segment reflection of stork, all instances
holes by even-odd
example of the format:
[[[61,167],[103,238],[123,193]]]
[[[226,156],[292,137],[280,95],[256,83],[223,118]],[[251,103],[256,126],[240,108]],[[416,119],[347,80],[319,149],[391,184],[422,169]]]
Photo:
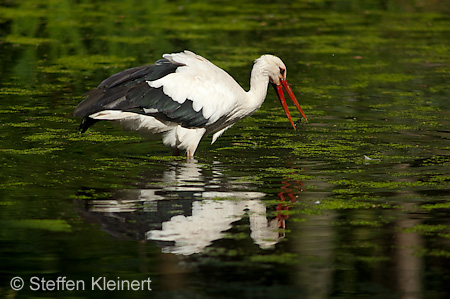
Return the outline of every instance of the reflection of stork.
[[[249,183],[232,181],[222,174],[223,166],[219,163],[212,163],[211,167],[203,168],[193,161],[183,163],[168,163],[168,169],[158,179],[152,174],[152,181],[146,182],[149,188],[124,190],[117,192],[113,199],[94,199],[85,201],[87,207],[81,212],[87,217],[101,222],[104,230],[115,236],[136,238],[157,241],[165,252],[187,255],[201,252],[214,241],[223,238],[236,221],[240,220],[244,215],[248,215],[251,231],[250,236],[257,245],[264,249],[272,247],[285,235],[280,233],[279,218],[268,219],[266,205],[262,199],[266,193],[249,191]]]
[[[284,234],[286,218],[287,219],[289,218],[289,214],[283,213],[283,211],[288,211],[291,204],[296,202],[296,193],[304,190],[300,188],[303,186],[303,183],[299,181],[295,181],[294,189],[290,188],[292,184],[288,175],[282,182],[283,186],[281,187],[282,191],[278,193],[278,197],[279,197],[281,202],[276,206],[277,216],[278,228],[280,229],[280,233]],[[290,199],[290,202],[286,202],[285,195]],[[284,237],[284,235],[280,235],[280,237]]]
[[[234,193],[236,199],[232,200],[221,200],[217,198],[210,200],[194,201],[192,207],[192,215],[188,216],[182,215],[173,216],[168,222],[163,222],[160,230],[150,230],[147,234],[148,240],[153,240],[173,242],[165,247],[164,252],[188,255],[202,252],[205,247],[211,244],[212,241],[220,239],[226,236],[224,232],[228,230],[232,227],[232,223],[242,218],[245,213],[249,214],[250,221],[251,237],[255,243],[264,249],[272,247],[279,241],[278,234],[278,228],[275,222],[268,222],[266,215],[266,206],[255,196],[256,194]],[[238,198],[249,195],[250,200],[242,199]],[[227,199],[232,192],[227,192],[226,197]],[[218,191],[215,195],[220,195]],[[263,195],[259,193],[259,198]]]
[[[120,121],[127,128],[155,133],[163,133],[163,143],[177,149],[186,150],[188,158],[192,158],[200,141],[205,134],[213,133],[212,143],[226,130],[238,121],[254,113],[262,104],[266,96],[269,82],[274,86],[284,110],[292,125],[296,129],[287,107],[282,88],[285,89],[300,112],[306,118],[286,80],[286,66],[278,57],[271,55],[264,55],[256,60],[251,73],[250,90],[246,93],[231,76],[204,58],[189,51],[179,53],[165,54],[162,59],[151,65],[132,68],[113,75],[105,80],[94,90],[89,93],[87,98],[76,107],[74,114],[83,118],[80,128],[83,132],[96,122],[102,120]]]

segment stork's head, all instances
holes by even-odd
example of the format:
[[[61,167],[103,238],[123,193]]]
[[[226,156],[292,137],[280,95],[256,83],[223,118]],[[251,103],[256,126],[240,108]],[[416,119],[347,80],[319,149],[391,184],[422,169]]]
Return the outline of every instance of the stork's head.
[[[293,92],[286,79],[287,71],[286,67],[282,60],[278,57],[271,55],[267,54],[260,57],[257,61],[264,64],[264,72],[269,78],[270,82],[274,88],[282,105],[287,117],[289,118],[290,122],[294,129],[296,129],[291,117],[284,97],[283,88],[284,88],[299,111],[307,122],[307,119],[296,98]]]

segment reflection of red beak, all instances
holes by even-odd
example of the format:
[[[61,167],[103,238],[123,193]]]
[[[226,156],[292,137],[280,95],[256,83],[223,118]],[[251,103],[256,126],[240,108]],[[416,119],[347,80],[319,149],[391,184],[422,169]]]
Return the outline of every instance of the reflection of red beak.
[[[280,81],[282,85],[272,85],[274,86],[277,93],[278,97],[289,120],[291,124],[295,131],[296,128],[293,122],[287,106],[282,87],[286,90],[290,97],[293,102],[306,121],[307,121],[307,119],[296,98],[293,92],[288,83],[285,79],[280,79]]]

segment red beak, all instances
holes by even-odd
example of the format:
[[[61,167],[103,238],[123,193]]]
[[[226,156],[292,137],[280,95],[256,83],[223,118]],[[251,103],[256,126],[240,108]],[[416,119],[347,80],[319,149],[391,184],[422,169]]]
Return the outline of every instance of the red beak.
[[[293,122],[287,106],[282,87],[286,90],[290,97],[293,102],[306,121],[307,121],[307,119],[296,98],[291,88],[286,80],[282,79],[280,79],[280,81],[282,85],[274,85],[275,88],[279,99],[288,118],[295,131],[296,128],[294,122]]]

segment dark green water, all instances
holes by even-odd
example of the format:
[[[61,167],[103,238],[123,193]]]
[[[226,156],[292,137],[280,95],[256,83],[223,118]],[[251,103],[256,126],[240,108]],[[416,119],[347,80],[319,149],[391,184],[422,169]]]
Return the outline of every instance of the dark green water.
[[[450,5],[449,1],[294,1],[290,4],[257,1],[231,5],[226,2],[136,1],[5,0],[0,6],[0,296],[7,298],[51,297],[243,298],[447,298],[450,294],[450,105]],[[213,144],[205,137],[196,153],[196,163],[172,156],[158,138],[145,139],[107,123],[99,123],[82,136],[77,132],[78,120],[70,115],[82,96],[109,75],[129,67],[152,63],[164,53],[174,52],[190,49],[226,69],[247,90],[252,61],[267,52],[281,57],[288,67],[288,79],[309,120],[293,131],[272,90],[262,108],[252,117],[237,124]],[[92,279],[103,278],[114,281],[151,280],[151,291],[93,290]],[[59,278],[85,283],[73,290],[33,284],[34,277],[54,282]],[[10,280],[19,275],[26,284],[21,291],[12,290]]]

